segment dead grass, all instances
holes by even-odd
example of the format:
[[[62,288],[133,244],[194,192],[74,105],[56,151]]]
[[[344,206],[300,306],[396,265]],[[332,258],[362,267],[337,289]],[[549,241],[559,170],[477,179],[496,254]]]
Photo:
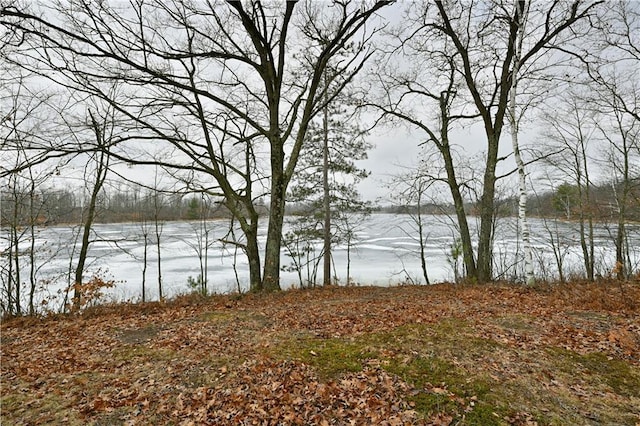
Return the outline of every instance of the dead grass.
[[[99,307],[78,316],[60,316],[49,319],[19,319],[2,323],[2,424],[235,424],[263,419],[269,424],[349,423],[376,424],[387,418],[402,424],[452,424],[469,425],[514,424],[585,425],[600,424],[637,425],[640,421],[640,286],[605,282],[523,288],[506,285],[373,288],[335,288],[262,295],[185,299],[167,303]]]

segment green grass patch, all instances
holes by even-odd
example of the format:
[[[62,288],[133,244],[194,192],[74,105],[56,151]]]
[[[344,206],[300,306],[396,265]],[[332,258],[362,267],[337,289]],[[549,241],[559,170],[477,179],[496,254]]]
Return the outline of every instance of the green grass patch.
[[[197,320],[208,322],[222,323],[226,323],[231,321],[237,316],[237,312],[231,311],[227,311],[217,310],[215,311],[211,311],[200,314],[197,318]]]
[[[502,405],[491,391],[499,385],[485,375],[476,375],[446,360],[436,356],[427,357],[419,356],[407,362],[391,362],[385,366],[386,370],[399,376],[406,382],[416,387],[417,393],[409,397],[409,401],[414,402],[416,411],[427,417],[443,412],[454,415],[459,424],[472,425],[497,425],[502,424],[501,420],[509,411],[507,407]]]
[[[606,355],[599,353],[580,354],[575,352],[560,348],[549,348],[548,352],[552,358],[555,368],[571,377],[578,378],[596,388],[604,386],[614,393],[622,396],[640,398],[640,372],[638,368],[634,368],[629,364],[621,360],[613,359],[609,359]]]
[[[454,417],[458,424],[471,425],[499,425],[509,411],[505,404],[501,403],[493,391],[498,385],[488,376],[467,369],[461,365],[473,365],[473,358],[490,355],[499,345],[491,340],[473,337],[465,333],[470,328],[463,320],[449,319],[432,325],[417,324],[402,326],[390,331],[366,334],[355,337],[323,339],[308,335],[299,335],[292,338],[285,338],[272,350],[271,355],[277,358],[299,360],[314,367],[321,379],[334,379],[345,373],[361,371],[366,364],[374,364],[399,377],[415,389],[407,398],[417,412],[426,418],[444,412]],[[453,359],[465,359],[458,365],[454,364]]]
[[[321,378],[326,379],[333,379],[347,372],[357,372],[362,370],[365,360],[376,357],[377,353],[366,341],[360,340],[329,339],[303,338],[284,343],[276,349],[276,357],[299,360],[314,367]]]
[[[64,424],[73,426],[85,424],[85,421],[79,418],[78,413],[68,409],[72,402],[59,392],[55,391],[44,391],[38,392],[28,388],[28,384],[24,383],[24,388],[10,393],[4,393],[0,398],[0,424]]]
[[[142,344],[147,342],[151,340],[156,337],[160,330],[160,328],[155,325],[148,325],[148,326],[136,329],[130,329],[122,330],[118,331],[117,335],[118,339],[124,343],[131,344]]]

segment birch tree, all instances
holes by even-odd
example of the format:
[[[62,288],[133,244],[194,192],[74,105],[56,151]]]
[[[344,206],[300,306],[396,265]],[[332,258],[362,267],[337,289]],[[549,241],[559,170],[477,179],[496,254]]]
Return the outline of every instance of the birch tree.
[[[519,74],[521,70],[523,44],[526,28],[526,23],[528,15],[528,10],[522,8],[528,8],[528,3],[517,1],[516,6],[517,11],[516,16],[516,24],[518,27],[518,33],[514,48],[513,75],[509,97],[509,105],[508,118],[510,126],[512,143],[514,156],[518,173],[519,198],[518,207],[518,219],[520,222],[521,237],[523,242],[525,279],[527,285],[533,285],[535,281],[533,263],[533,256],[530,238],[530,230],[527,218],[527,193],[525,163],[522,158],[519,141],[519,118],[517,114],[517,99]]]
[[[426,131],[425,127],[430,127],[428,116],[405,114],[406,106],[403,102],[422,97],[433,99],[436,108],[441,99],[463,99],[473,104],[473,111],[459,107],[446,116],[472,119],[482,125],[486,144],[485,159],[478,210],[480,226],[477,244],[477,256],[473,262],[473,249],[464,232],[461,233],[467,273],[473,279],[484,283],[492,278],[492,249],[498,163],[504,159],[500,155],[502,130],[508,118],[509,97],[516,74],[513,70],[521,32],[523,47],[516,65],[521,70],[538,60],[551,48],[561,46],[568,40],[581,36],[575,29],[577,23],[588,18],[601,1],[589,2],[577,0],[569,3],[558,1],[548,3],[504,2],[480,2],[469,4],[442,2],[412,4],[402,26],[392,58],[413,52],[412,61],[421,52],[423,56],[440,58],[427,65],[432,72],[443,74],[452,72],[457,83],[446,89],[446,81],[435,82],[441,91],[433,90],[433,84],[426,84],[425,73],[420,73],[415,81],[406,80],[402,90],[396,90],[396,97],[386,96],[383,102],[386,113],[405,118],[412,125]],[[427,132],[429,141],[434,141],[435,129],[441,129],[451,120],[445,120],[432,126],[431,133]],[[523,10],[529,10],[528,29],[524,34],[520,25]],[[450,186],[455,201],[455,188],[460,186],[456,183]],[[461,232],[465,225],[461,222]]]

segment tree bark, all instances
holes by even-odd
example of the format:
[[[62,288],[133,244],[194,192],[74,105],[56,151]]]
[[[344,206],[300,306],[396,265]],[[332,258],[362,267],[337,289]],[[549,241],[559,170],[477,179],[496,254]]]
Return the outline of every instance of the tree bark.
[[[98,196],[101,190],[107,174],[108,169],[109,155],[101,150],[99,154],[99,158],[96,165],[96,176],[90,197],[89,204],[83,226],[83,232],[78,259],[74,274],[74,285],[73,304],[72,309],[77,312],[81,308],[82,298],[83,275],[90,242],[90,235],[94,219],[95,219]],[[93,123],[95,133],[98,140],[98,144],[102,146],[101,136],[101,130],[97,127],[97,123]]]
[[[519,194],[518,211],[518,219],[520,223],[521,237],[523,242],[525,270],[525,279],[526,285],[531,285],[535,284],[532,249],[530,239],[530,231],[526,213],[527,207],[527,197],[525,165],[522,159],[519,144],[519,122],[516,109],[517,88],[518,76],[520,69],[522,46],[525,30],[525,26],[527,11],[521,8],[527,6],[522,3],[516,2],[517,11],[516,16],[518,28],[518,39],[515,47],[514,60],[511,83],[509,109],[509,118],[513,151],[518,173]]]
[[[260,255],[257,239],[257,221],[252,221],[248,229],[244,230],[247,239],[246,248],[246,253],[249,264],[249,278],[250,290],[254,292],[262,290],[261,268]]]
[[[472,241],[470,232],[463,198],[460,189],[455,170],[449,139],[449,116],[447,108],[447,101],[443,94],[440,99],[440,105],[442,121],[441,130],[441,141],[437,146],[441,153],[444,161],[445,169],[447,176],[447,181],[454,204],[456,215],[463,252],[463,260],[465,267],[465,276],[472,280],[478,280],[477,267],[474,255]]]
[[[258,290],[271,291],[275,291],[280,290],[279,273],[280,275],[280,251],[281,247],[285,205],[285,196],[287,184],[283,173],[284,165],[284,153],[282,147],[282,143],[277,136],[273,136],[279,140],[271,142],[271,194],[269,217],[265,255],[264,271],[262,285]]]
[[[491,281],[492,277],[493,245],[493,240],[495,205],[495,193],[496,173],[498,146],[498,138],[490,132],[488,150],[486,160],[486,166],[483,181],[483,191],[480,202],[480,229],[478,243],[477,277],[479,282],[484,283]]]
[[[331,207],[329,177],[329,128],[328,105],[323,108],[323,213],[324,217],[323,236],[323,285],[327,286],[331,284]],[[327,78],[325,75],[325,91],[328,90]]]

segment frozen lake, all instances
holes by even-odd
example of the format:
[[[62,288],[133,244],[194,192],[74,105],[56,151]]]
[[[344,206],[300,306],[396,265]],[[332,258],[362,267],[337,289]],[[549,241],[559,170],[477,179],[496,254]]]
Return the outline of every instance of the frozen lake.
[[[353,282],[365,285],[387,285],[405,282],[423,282],[418,254],[419,246],[412,219],[408,215],[374,214],[357,226],[357,239],[351,249],[351,276]],[[118,283],[108,297],[119,300],[139,300],[141,296],[144,242],[141,224],[135,223],[99,224],[94,226],[93,243],[90,248],[86,278],[98,270]],[[166,222],[162,224],[161,253],[162,282],[164,294],[169,296],[189,291],[188,277],[196,278],[201,272],[196,248],[200,222]],[[69,268],[78,228],[66,226],[39,228],[37,238],[38,276],[40,280],[47,280],[46,292],[52,294],[67,285]],[[248,264],[243,252],[238,252],[234,260],[233,248],[218,241],[226,234],[228,220],[206,222],[211,231],[208,264],[209,291],[224,293],[248,289]],[[426,256],[429,277],[432,283],[450,280],[454,277],[450,255],[455,233],[448,218],[444,216],[426,216]],[[497,271],[506,270],[507,278],[512,278],[516,272],[521,272],[522,265],[515,266],[515,257],[521,256],[517,237],[517,220],[510,218],[499,220],[496,230],[495,254]],[[531,224],[537,274],[552,275],[557,273],[547,228],[542,220],[532,219]],[[581,272],[581,254],[576,223],[557,222],[552,230],[560,236],[560,244],[565,257],[565,273]],[[598,273],[606,275],[613,266],[614,252],[613,240],[605,226],[599,225],[595,236]],[[147,262],[146,291],[148,300],[158,299],[157,255],[153,233],[150,231]],[[333,251],[336,274],[342,283],[346,281],[347,246],[336,246]],[[637,227],[631,233],[631,254],[636,268],[639,261],[640,234]],[[296,273],[282,271],[281,282],[283,288],[299,285]],[[267,220],[263,217],[260,232],[260,243],[264,249]],[[8,245],[4,231],[0,244],[0,251],[4,251]],[[292,262],[283,251],[281,263],[284,267]],[[3,257],[3,271],[8,258]],[[317,242],[317,250],[321,251],[321,243]]]

